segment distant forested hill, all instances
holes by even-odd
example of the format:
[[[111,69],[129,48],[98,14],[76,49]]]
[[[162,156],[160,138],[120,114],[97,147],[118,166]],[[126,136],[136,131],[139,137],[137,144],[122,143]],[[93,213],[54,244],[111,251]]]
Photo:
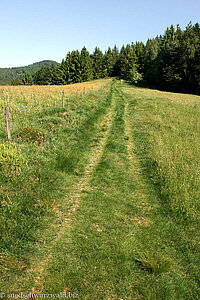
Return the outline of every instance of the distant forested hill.
[[[22,67],[6,68],[0,68],[0,85],[4,85],[9,84],[9,82],[13,79],[17,77],[20,79],[21,79],[24,73],[27,72],[33,75],[33,73],[37,71],[43,66],[48,66],[50,67],[53,63],[56,67],[60,64],[56,62],[51,60],[45,60],[43,61],[37,62],[29,65],[27,66]]]

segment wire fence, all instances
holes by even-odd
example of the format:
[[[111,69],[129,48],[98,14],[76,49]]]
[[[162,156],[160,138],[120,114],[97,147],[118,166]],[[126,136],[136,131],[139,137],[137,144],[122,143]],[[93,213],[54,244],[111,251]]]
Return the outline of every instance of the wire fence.
[[[82,109],[82,106],[87,106],[87,100],[85,95],[89,93],[94,93],[108,84],[108,80],[98,80],[93,82],[87,82],[70,85],[62,86],[4,86],[0,87],[0,138],[3,143],[7,139],[11,140],[13,135],[19,128],[34,127],[41,127],[40,116],[44,116],[56,110],[61,110],[60,114],[65,114],[65,118],[69,124],[79,122],[79,113]]]

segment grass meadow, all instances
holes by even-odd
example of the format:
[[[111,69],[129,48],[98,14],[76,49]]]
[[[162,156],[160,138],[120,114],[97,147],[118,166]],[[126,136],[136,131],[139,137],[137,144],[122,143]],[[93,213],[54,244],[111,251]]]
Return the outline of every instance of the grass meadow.
[[[200,299],[199,272],[200,267],[199,254],[200,237],[199,230],[199,184],[200,156],[199,152],[200,136],[198,132],[200,107],[198,96],[169,93],[137,87],[115,80],[94,81],[101,88],[91,90],[92,82],[88,84],[85,97],[82,92],[85,84],[62,87],[3,87],[0,91],[3,106],[9,98],[11,110],[11,142],[6,142],[5,122],[2,116],[0,155],[0,236],[1,290],[6,293],[32,292],[36,294],[63,295],[78,295],[79,299],[158,299],[169,300]],[[62,92],[65,88],[65,107],[62,109]],[[76,94],[79,86],[81,95]],[[101,89],[102,83],[107,85]]]
[[[170,208],[174,216],[179,216],[183,219],[199,219],[200,201],[200,150],[199,152],[200,138],[199,132],[200,124],[200,109],[199,96],[172,93],[146,89],[127,87],[124,90],[134,103],[133,120],[135,143],[135,152],[144,159],[143,161],[148,173],[155,185],[157,185],[164,200]]]
[[[1,137],[0,152],[0,233],[1,285],[7,289],[17,276],[29,266],[32,253],[37,253],[37,248],[54,238],[54,228],[58,228],[63,218],[63,199],[72,184],[81,176],[88,149],[92,147],[93,139],[95,134],[94,125],[96,121],[102,115],[109,104],[109,86],[102,88],[102,84],[109,84],[109,80],[100,80],[88,83],[76,84],[71,86],[53,87],[46,86],[42,87],[31,86],[23,87],[0,87],[0,94],[2,108],[0,136]],[[5,104],[9,106],[11,125],[11,142],[6,142],[6,134],[4,108]],[[62,108],[62,90],[65,90],[65,108]],[[71,203],[65,203],[65,210],[69,209]],[[84,87],[86,87],[86,96],[82,95]],[[49,232],[45,239],[45,232]]]
[[[75,111],[74,107],[80,106],[79,101],[77,103],[74,99],[78,99],[83,97],[84,93],[89,93],[93,91],[96,91],[102,87],[108,80],[101,79],[103,80],[96,80],[89,82],[73,84],[74,85],[56,86],[0,86],[0,109],[1,107],[0,122],[1,126],[0,133],[0,137],[3,141],[6,137],[5,132],[5,119],[4,115],[5,111],[5,106],[9,106],[11,126],[11,133],[15,132],[17,128],[40,126],[38,122],[38,114],[42,114],[47,112],[52,109],[57,109],[62,108],[62,102],[63,92],[64,90],[65,103],[65,107],[68,113],[69,122],[76,122],[76,117],[77,117],[73,111]]]

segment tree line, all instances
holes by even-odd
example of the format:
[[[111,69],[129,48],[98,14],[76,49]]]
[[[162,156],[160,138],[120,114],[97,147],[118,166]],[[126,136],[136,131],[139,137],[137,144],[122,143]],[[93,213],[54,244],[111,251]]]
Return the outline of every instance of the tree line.
[[[111,49],[110,47],[103,53],[97,46],[91,55],[84,46],[81,51],[75,50],[67,53],[66,57],[57,67],[53,64],[50,66],[43,66],[31,76],[29,72],[25,72],[21,79],[17,78],[13,79],[10,84],[15,85],[19,84],[28,85],[34,84],[39,85],[62,85],[92,80],[107,77],[111,77],[116,76],[127,80],[133,83],[138,83],[170,91],[200,94],[200,27],[198,22],[194,25],[190,22],[183,31],[178,24],[176,28],[172,25],[166,29],[165,34],[147,40],[146,44],[139,42],[123,45],[120,50],[115,46]]]

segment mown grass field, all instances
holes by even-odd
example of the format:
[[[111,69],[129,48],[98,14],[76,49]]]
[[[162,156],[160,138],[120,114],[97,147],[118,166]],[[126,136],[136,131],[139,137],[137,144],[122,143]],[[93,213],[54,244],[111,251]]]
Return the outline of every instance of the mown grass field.
[[[199,121],[199,96],[167,93],[136,87],[114,80],[98,91],[88,94],[84,97],[70,96],[64,110],[59,106],[62,102],[61,92],[51,97],[58,100],[58,105],[43,105],[48,108],[27,114],[28,128],[33,127],[39,131],[29,133],[13,127],[12,143],[1,145],[0,151],[6,155],[1,156],[1,256],[1,274],[0,289],[5,293],[25,293],[48,294],[53,298],[59,295],[78,295],[79,299],[200,299],[199,274],[200,265],[199,258],[200,243],[199,224]]]

